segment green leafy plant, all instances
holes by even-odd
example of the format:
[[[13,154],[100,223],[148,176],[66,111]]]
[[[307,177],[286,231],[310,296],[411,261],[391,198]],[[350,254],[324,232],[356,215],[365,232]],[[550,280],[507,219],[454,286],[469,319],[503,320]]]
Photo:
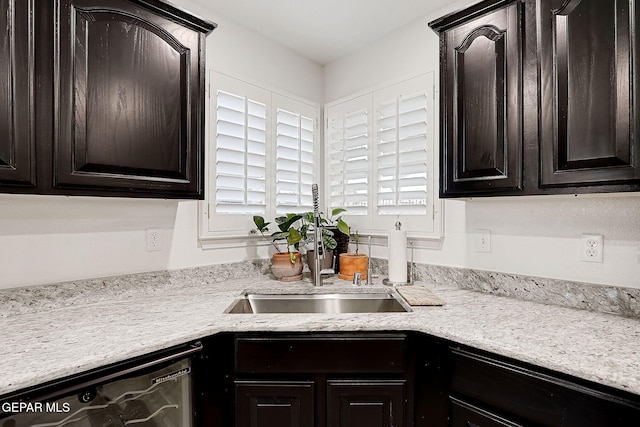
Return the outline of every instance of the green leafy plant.
[[[324,247],[328,250],[333,250],[338,246],[333,231],[327,229],[326,227],[337,227],[338,230],[344,234],[349,235],[350,231],[350,227],[342,218],[347,209],[341,208],[336,208],[331,211],[331,215],[328,217],[323,216],[323,212],[320,212],[319,219],[319,223],[322,227],[322,235]],[[300,230],[302,235],[302,240],[303,244],[308,244],[313,234],[313,228],[315,223],[313,212],[307,212],[302,215],[302,222],[303,224]]]
[[[356,229],[355,235],[354,233],[355,248],[356,246],[355,253],[357,256],[359,253],[359,242],[360,236],[358,231]]]
[[[292,246],[297,252],[303,237],[300,229],[296,227],[298,221],[302,219],[302,215],[298,214],[286,214],[286,216],[282,216],[275,218],[275,222],[279,230],[268,235],[270,222],[266,222],[262,216],[257,215],[253,217],[253,221],[256,228],[250,230],[251,234],[255,234],[260,233],[265,240],[270,241],[278,253],[283,253],[275,242],[280,241],[285,241],[290,258],[291,263],[295,263],[296,257],[294,251],[290,250]]]

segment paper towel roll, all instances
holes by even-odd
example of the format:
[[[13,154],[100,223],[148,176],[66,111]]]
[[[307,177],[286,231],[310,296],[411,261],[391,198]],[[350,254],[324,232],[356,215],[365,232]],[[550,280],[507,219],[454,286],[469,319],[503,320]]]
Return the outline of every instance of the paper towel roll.
[[[407,245],[407,238],[406,231],[402,230],[393,230],[389,232],[388,239],[389,261],[388,259],[389,281],[393,283],[407,283],[407,255],[406,251]]]

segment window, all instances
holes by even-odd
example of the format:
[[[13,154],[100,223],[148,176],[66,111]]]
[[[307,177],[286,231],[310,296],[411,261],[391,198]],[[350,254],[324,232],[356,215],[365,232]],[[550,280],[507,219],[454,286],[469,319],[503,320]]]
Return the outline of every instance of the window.
[[[428,186],[427,173],[428,166],[427,162],[428,130],[428,101],[426,92],[419,92],[405,96],[400,95],[389,101],[382,97],[382,103],[377,104],[374,95],[374,104],[376,104],[376,138],[374,142],[376,147],[377,177],[377,209],[379,215],[427,215],[427,190]]]
[[[264,215],[266,211],[266,183],[267,105],[243,95],[238,95],[219,89],[216,94],[216,110],[215,179],[216,183],[215,204],[215,212],[222,214],[257,214]]]
[[[330,203],[331,207],[343,207],[348,210],[350,215],[367,215],[369,203],[369,155],[371,130],[370,125],[370,95],[353,99],[348,102],[333,106],[328,109],[327,116],[328,173],[328,183]]]
[[[328,171],[327,183],[330,189],[329,200],[331,207],[345,207],[348,211],[350,224],[364,234],[384,235],[399,220],[414,237],[440,237],[439,205],[436,201],[433,171],[435,130],[433,125],[434,115],[433,72],[358,96],[330,104],[326,108],[326,136]]]
[[[252,223],[252,215],[262,215],[270,222],[275,216],[290,212],[300,212],[312,210],[311,185],[316,181],[319,138],[317,127],[319,112],[318,106],[253,85],[216,72],[212,72],[209,92],[210,104],[210,143],[207,157],[208,177],[207,200],[204,206],[201,224],[201,240],[206,248],[207,239],[230,239],[247,235]]]
[[[313,210],[311,187],[316,179],[315,155],[317,143],[316,138],[317,109],[306,108],[302,105],[291,105],[291,100],[274,95],[275,103],[281,107],[276,108],[275,126],[276,160],[276,173],[275,206],[277,215],[292,212],[301,212]]]

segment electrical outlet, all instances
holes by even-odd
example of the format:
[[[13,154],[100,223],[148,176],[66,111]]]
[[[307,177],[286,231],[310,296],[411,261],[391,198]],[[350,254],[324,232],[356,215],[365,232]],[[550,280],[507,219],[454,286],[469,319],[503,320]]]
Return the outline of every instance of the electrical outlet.
[[[476,252],[488,253],[491,252],[491,235],[490,230],[483,229],[481,230],[476,230],[476,243],[475,248]]]
[[[603,251],[604,247],[603,236],[601,235],[583,234],[581,241],[581,260],[585,262],[590,262],[603,263]]]
[[[148,252],[153,251],[158,251],[162,250],[162,229],[147,229],[146,234],[146,249]]]

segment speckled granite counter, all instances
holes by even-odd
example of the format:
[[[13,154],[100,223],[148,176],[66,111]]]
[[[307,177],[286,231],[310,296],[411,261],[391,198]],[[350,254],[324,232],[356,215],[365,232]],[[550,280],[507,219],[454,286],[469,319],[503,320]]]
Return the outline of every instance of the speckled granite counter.
[[[97,280],[82,286],[60,284],[49,288],[15,290],[15,296],[0,309],[0,395],[30,386],[197,339],[223,331],[341,331],[412,330],[429,334],[635,393],[640,395],[640,320],[491,295],[440,284],[426,285],[448,303],[443,307],[416,307],[408,313],[338,314],[286,314],[230,315],[223,312],[244,289],[271,290],[294,289],[312,292],[355,288],[346,282],[336,280],[322,288],[315,288],[307,281],[290,284],[281,284],[264,276],[216,281],[199,270],[197,274],[161,274],[138,276],[142,283],[122,283],[115,279],[103,281]]]

